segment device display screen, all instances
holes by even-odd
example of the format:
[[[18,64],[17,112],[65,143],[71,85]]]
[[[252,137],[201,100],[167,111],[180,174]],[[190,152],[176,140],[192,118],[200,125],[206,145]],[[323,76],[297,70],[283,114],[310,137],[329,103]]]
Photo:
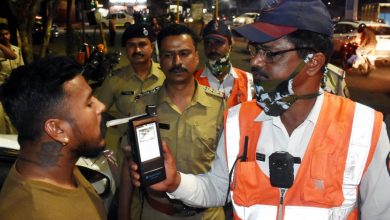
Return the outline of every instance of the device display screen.
[[[141,162],[143,162],[156,158],[160,157],[160,152],[158,139],[156,123],[155,122],[151,123],[150,123],[139,126],[136,127],[136,132],[140,155]]]

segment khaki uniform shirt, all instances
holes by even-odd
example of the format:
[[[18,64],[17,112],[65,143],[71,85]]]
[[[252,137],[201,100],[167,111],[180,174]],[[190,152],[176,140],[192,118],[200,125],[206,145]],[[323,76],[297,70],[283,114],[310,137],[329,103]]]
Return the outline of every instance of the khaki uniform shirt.
[[[8,116],[5,112],[1,103],[0,101],[0,134],[17,134],[17,132],[13,125],[12,124]]]
[[[142,92],[154,89],[154,88],[162,85],[165,78],[165,76],[161,70],[159,64],[152,62],[151,71],[143,82],[137,75],[131,65],[129,65],[115,72],[113,76],[106,78],[101,87],[95,91],[95,96],[106,105],[107,111],[112,115],[117,118],[127,117],[130,113],[130,109],[134,101],[135,96]],[[106,134],[105,139],[107,148],[114,152],[120,166],[122,163],[122,153],[119,147],[120,138],[126,130],[126,125],[120,125],[122,126],[108,128]]]
[[[24,65],[24,63],[20,48],[16,46],[12,45],[11,44],[11,48],[13,51],[17,56],[17,58],[13,60],[4,58],[4,54],[2,50],[0,50],[0,83],[1,85],[4,81],[4,79],[10,75],[11,71],[19,66]]]
[[[216,90],[197,84],[195,94],[189,106],[181,113],[175,105],[171,101],[167,95],[167,92],[164,86],[152,93],[145,95],[141,94],[134,107],[133,113],[138,114],[144,113],[146,105],[156,105],[157,109],[157,114],[160,124],[165,124],[169,125],[169,129],[160,129],[161,139],[166,141],[172,152],[176,160],[177,169],[184,173],[199,174],[208,172],[211,167],[211,163],[215,156],[217,141],[222,130],[223,112],[225,106],[223,94]],[[174,217],[166,215],[151,208],[145,200],[144,208],[142,215],[142,219],[203,219],[224,219],[223,208],[213,208],[192,217]],[[133,215],[140,212],[135,210],[140,207],[140,198],[134,195],[131,210],[133,219],[138,219]],[[154,192],[149,192],[149,195],[164,203],[168,203],[167,199],[157,198],[161,196]]]
[[[142,92],[154,89],[154,88],[162,85],[165,78],[165,76],[161,70],[159,64],[152,62],[151,70],[147,78],[143,81],[138,77],[131,65],[130,65],[115,72],[113,76],[106,78],[101,87],[96,90],[95,94],[98,99],[105,104],[107,109],[108,109],[114,105],[120,114],[114,116],[120,117],[124,117],[128,116],[130,112],[130,108],[134,100],[135,96]]]
[[[55,220],[84,219],[93,219],[98,220],[107,219],[106,211],[102,201],[91,184],[83,177],[78,168],[74,168],[74,176],[78,186],[74,189],[67,189],[45,182],[29,180],[21,176],[13,165],[0,193],[0,219],[9,220],[19,220],[23,219],[36,220]]]

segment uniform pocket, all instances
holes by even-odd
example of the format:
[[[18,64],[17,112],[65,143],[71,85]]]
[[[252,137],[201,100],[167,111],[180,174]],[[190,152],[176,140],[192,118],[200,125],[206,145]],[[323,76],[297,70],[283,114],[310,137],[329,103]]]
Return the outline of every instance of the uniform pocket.
[[[192,143],[195,145],[192,149],[192,156],[202,159],[210,161],[214,158],[216,150],[216,145],[217,145],[216,141],[217,131],[215,123],[210,122],[210,124],[203,124],[205,125],[195,124],[190,126],[191,137]]]
[[[236,204],[243,206],[249,206],[257,204],[277,204],[279,197],[279,192],[277,188],[271,186],[270,183],[269,178],[261,171],[259,166],[256,161],[250,161],[246,162],[237,162],[236,166],[234,169],[234,177],[232,185],[233,194],[233,198]]]
[[[130,115],[134,115],[134,111],[132,114],[131,110],[133,104],[134,106],[134,95],[120,95],[117,100],[116,102],[116,106],[119,111],[120,112],[125,115],[127,116]]]
[[[343,174],[341,170],[338,166],[338,155],[320,152],[317,152],[313,154],[310,166],[310,177],[306,179],[304,186],[303,195],[303,200],[307,202],[313,202],[322,204],[326,205],[330,207],[337,206],[341,205],[344,199],[342,188]]]

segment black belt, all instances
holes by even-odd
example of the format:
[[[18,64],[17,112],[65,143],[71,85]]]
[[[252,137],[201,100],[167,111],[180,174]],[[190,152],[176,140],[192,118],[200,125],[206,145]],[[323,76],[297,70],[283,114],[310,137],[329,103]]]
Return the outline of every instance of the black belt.
[[[170,200],[169,199],[170,203],[163,203],[149,196],[146,196],[146,200],[152,208],[158,211],[170,216],[183,217],[188,217],[193,216],[206,210],[206,208],[196,208],[185,205],[185,204],[178,200]]]

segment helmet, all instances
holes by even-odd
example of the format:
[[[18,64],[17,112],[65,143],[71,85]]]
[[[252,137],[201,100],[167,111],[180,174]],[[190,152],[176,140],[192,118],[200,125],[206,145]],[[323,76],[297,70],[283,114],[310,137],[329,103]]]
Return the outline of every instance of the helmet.
[[[362,33],[367,26],[365,25],[367,24],[362,23],[358,26],[357,31],[358,33]]]

